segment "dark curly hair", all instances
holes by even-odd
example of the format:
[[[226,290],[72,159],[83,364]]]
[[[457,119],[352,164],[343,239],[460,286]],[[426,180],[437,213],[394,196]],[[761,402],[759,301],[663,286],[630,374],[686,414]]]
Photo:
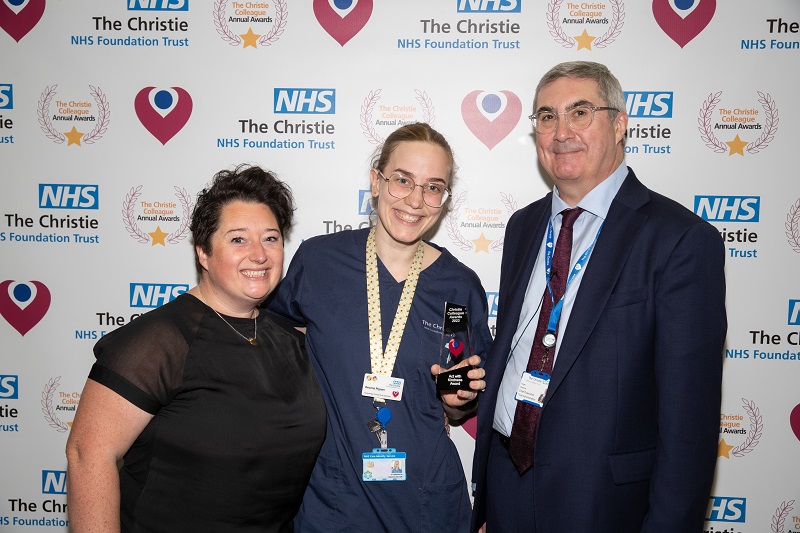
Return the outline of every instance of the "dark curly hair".
[[[239,201],[262,204],[269,207],[276,219],[282,236],[291,229],[295,206],[290,187],[270,172],[254,165],[241,164],[232,170],[222,170],[215,175],[210,186],[199,193],[192,214],[190,228],[195,246],[199,246],[206,254],[212,254],[211,238],[218,228],[223,207],[234,201]],[[196,255],[195,262],[198,274],[202,274],[203,269]]]

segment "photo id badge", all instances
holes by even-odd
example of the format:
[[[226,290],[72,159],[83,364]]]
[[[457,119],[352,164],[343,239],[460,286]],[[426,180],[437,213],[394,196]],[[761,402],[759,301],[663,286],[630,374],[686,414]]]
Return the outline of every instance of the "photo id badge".
[[[516,394],[515,399],[541,408],[550,382],[550,375],[541,371],[533,370],[529,372],[523,372],[519,386]]]
[[[367,373],[364,377],[362,388],[362,396],[390,400],[401,401],[404,383],[404,379],[389,376]]]
[[[443,369],[437,376],[436,383],[438,391],[470,390],[467,374],[472,368],[467,366],[456,369],[452,368],[471,357],[471,352],[467,308],[463,305],[446,302],[445,304],[439,366]]]
[[[381,481],[406,481],[406,452],[398,452],[393,448],[389,448],[383,452],[380,448],[375,448],[370,452],[366,452],[362,454],[363,467],[362,480],[366,482]]]

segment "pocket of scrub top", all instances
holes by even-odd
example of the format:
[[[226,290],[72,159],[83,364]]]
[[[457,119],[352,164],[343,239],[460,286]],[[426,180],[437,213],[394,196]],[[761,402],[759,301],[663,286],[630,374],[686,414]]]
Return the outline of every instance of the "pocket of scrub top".
[[[466,481],[463,479],[455,483],[447,484],[438,484],[428,483],[424,485],[420,492],[421,498],[421,531],[434,533],[463,531],[469,528],[469,522],[471,514],[471,507],[466,486]]]

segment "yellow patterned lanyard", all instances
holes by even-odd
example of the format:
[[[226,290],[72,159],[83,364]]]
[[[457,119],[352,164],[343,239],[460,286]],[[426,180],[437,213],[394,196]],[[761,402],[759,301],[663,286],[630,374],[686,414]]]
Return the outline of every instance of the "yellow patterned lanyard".
[[[371,373],[380,375],[391,376],[398,352],[399,346],[411,306],[420,272],[424,253],[423,243],[420,241],[408,273],[392,326],[385,353],[382,349],[382,334],[377,256],[375,241],[375,230],[373,226],[368,237],[366,247],[366,268],[369,323],[371,364]]]

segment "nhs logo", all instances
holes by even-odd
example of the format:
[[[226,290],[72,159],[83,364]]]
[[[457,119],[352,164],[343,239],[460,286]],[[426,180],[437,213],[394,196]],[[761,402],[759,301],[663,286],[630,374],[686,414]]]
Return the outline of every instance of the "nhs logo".
[[[99,185],[73,184],[39,184],[39,208],[66,209],[99,209]]]
[[[788,325],[800,325],[800,300],[789,300],[788,315]]]
[[[139,308],[155,308],[175,299],[178,296],[189,290],[189,286],[184,284],[162,284],[130,283],[130,307]]]
[[[496,318],[497,316],[498,307],[499,293],[497,292],[486,292],[488,308],[488,318]]]
[[[18,375],[0,375],[0,400],[5,400],[18,399]]]
[[[274,112],[278,114],[335,114],[336,90],[331,88],[274,88]]]
[[[625,92],[626,106],[626,110],[628,115],[633,118],[672,118],[673,102],[673,92]]]
[[[13,109],[13,85],[9,84],[4,84],[0,83],[0,109]]]
[[[67,494],[66,471],[42,470],[42,494]]]
[[[462,13],[521,13],[521,0],[457,0],[457,12]]]
[[[726,522],[745,522],[746,512],[746,498],[712,496],[709,501],[709,505],[705,521]]]
[[[758,222],[760,213],[760,196],[695,196],[694,208],[694,212],[703,219],[708,221],[731,222]]]
[[[358,214],[360,215],[369,216],[372,211],[372,199],[371,190],[358,190]]]
[[[188,0],[127,0],[127,10],[132,11],[188,11]]]

